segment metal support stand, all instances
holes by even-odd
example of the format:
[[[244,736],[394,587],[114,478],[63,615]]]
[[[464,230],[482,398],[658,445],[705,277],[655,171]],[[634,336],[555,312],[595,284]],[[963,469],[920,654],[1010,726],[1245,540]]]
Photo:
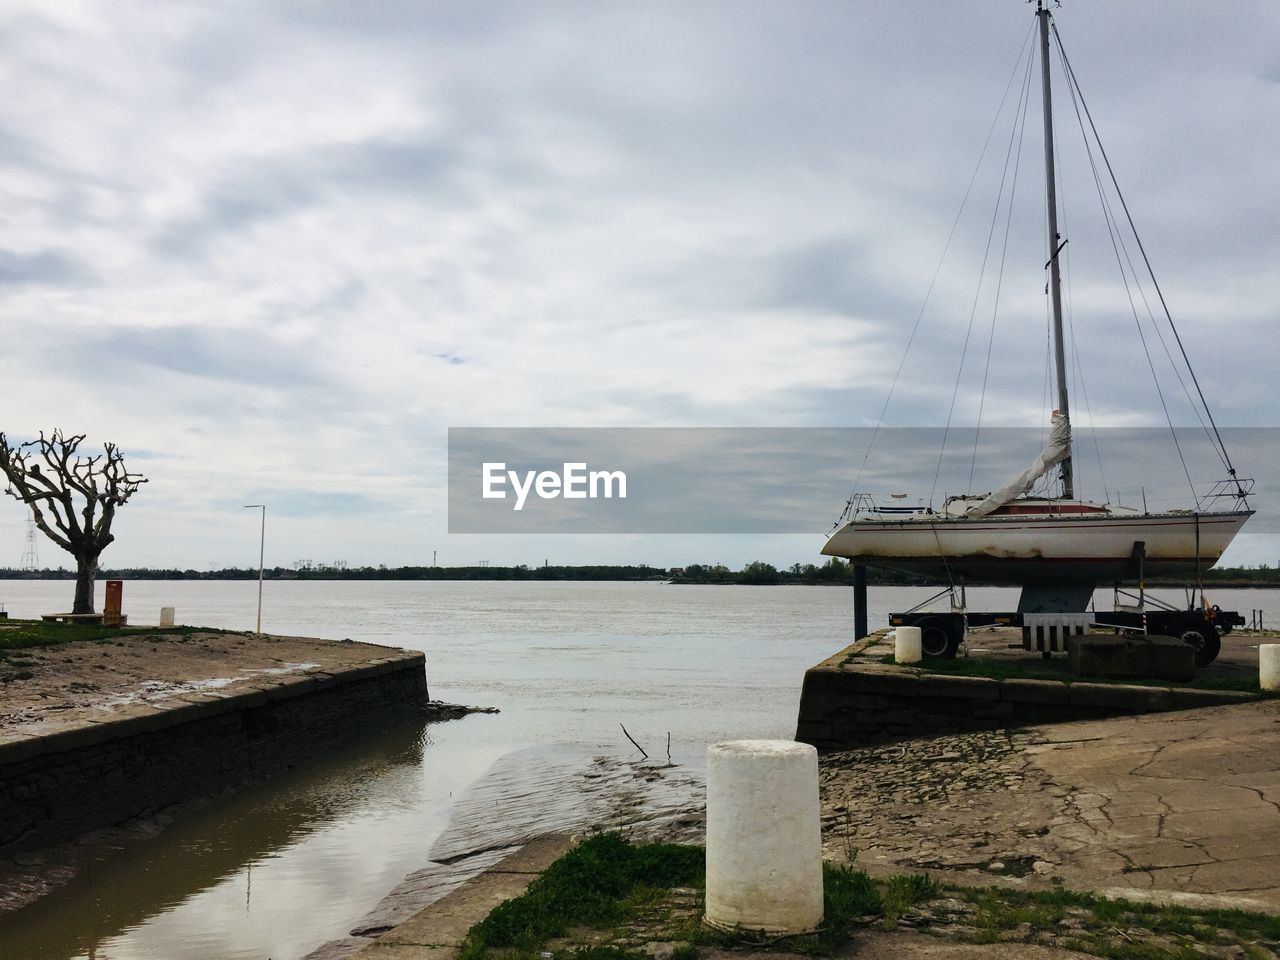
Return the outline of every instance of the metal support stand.
[[[862,565],[854,565],[854,597],[855,639],[860,639],[868,635],[867,586],[866,567]]]
[[[1145,583],[1145,541],[1135,541],[1132,550],[1132,559],[1136,562],[1138,577],[1138,600],[1142,615],[1142,632],[1145,636],[1148,632],[1148,626],[1146,610]]]

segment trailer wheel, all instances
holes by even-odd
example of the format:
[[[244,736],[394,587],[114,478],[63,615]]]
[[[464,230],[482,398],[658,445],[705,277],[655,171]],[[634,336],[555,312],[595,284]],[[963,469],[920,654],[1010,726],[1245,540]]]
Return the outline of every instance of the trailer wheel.
[[[1214,626],[1210,622],[1198,617],[1183,621],[1179,627],[1178,636],[1195,648],[1195,662],[1197,667],[1206,667],[1216,659],[1221,649],[1221,638]]]
[[[927,657],[948,659],[954,658],[960,642],[944,619],[940,617],[925,617],[916,624],[921,630],[921,647],[923,655]]]

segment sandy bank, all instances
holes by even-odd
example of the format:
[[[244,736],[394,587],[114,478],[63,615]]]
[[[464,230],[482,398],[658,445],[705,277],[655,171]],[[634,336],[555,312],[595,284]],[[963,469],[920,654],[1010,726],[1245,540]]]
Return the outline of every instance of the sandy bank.
[[[55,732],[84,721],[107,721],[137,705],[166,706],[184,697],[203,694],[231,695],[305,673],[317,673],[374,662],[398,651],[370,644],[242,633],[136,634],[124,632],[110,641],[82,641],[10,652],[9,663],[0,662],[0,742]]]

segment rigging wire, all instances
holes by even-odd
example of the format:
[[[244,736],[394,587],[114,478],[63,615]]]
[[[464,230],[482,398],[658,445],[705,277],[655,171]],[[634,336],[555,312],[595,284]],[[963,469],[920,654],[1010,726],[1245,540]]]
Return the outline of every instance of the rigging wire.
[[[1013,178],[1007,208],[1001,255],[992,308],[992,315],[979,400],[979,406],[974,434],[974,441],[967,490],[972,491],[983,414],[985,407],[985,395],[989,377],[998,313],[1012,220],[1012,215],[1016,193],[1028,110],[1030,83],[1032,74],[1033,58],[1029,58],[1019,107],[1021,119],[1019,124],[1019,113],[1015,113],[1014,124],[1017,131],[1018,146],[1014,158]],[[997,200],[997,214],[1000,207]]]
[[[901,359],[882,407],[861,465],[856,476],[854,488],[858,488],[890,404],[949,250],[999,120],[1035,27],[1034,22],[1024,38],[1004,92],[985,139],[983,145],[930,282],[923,302],[914,323]]]
[[[1133,277],[1149,319],[1151,327],[1160,343],[1170,367],[1176,377],[1190,408],[1196,417],[1215,454],[1224,467],[1228,466],[1223,453],[1214,442],[1204,417],[1192,397],[1185,380],[1162,332],[1132,260],[1128,247],[1122,241],[1121,247],[1130,272]]]
[[[1229,468],[1229,464],[1224,456],[1225,451],[1219,449],[1210,433],[1204,417],[1191,395],[1185,380],[1161,330],[1133,261],[1128,247],[1122,238],[1120,244],[1127,265],[1145,309],[1152,329],[1155,333],[1190,408],[1195,415],[1213,450],[1223,466]],[[1075,100],[1074,78],[1069,76],[1068,89],[1072,96],[1082,136],[1088,147],[1088,137]],[[1068,67],[1059,37],[1058,49],[1064,75],[1068,75]],[[1135,239],[1141,244],[1134,225],[1130,219],[1129,225]],[[1094,135],[1100,151],[1105,152],[1095,130]],[[1118,185],[1116,191],[1119,197]],[[1112,181],[1115,186],[1114,176]]]
[[[1092,411],[1084,365],[1075,337],[1071,275],[1071,252],[1069,247],[1063,247],[1062,257],[1065,279],[1065,300],[1067,329],[1070,340],[1074,375],[1077,379],[1080,393],[1083,399],[1091,433],[1104,501],[1109,504],[1110,496],[1100,450],[1097,423]],[[1058,194],[1061,199],[1062,234],[1069,237],[1068,213],[1069,205],[1067,201],[1065,180],[1060,177],[1058,184]],[[1060,154],[1060,141],[1055,140],[1056,170],[1064,170]]]
[[[1050,406],[1052,362],[1052,324],[1051,305],[1047,296],[1044,301],[1045,317],[1045,336],[1044,377],[1042,390],[1040,446],[1043,448],[1047,441],[1050,416]]]
[[[930,501],[935,496],[958,396],[977,309],[980,300],[1000,209],[1009,172],[1009,167],[1018,130],[1017,123],[1017,111],[1015,110],[1014,124],[1011,131],[998,189],[996,202],[992,215],[976,287],[963,343],[952,396],[938,457],[933,484],[930,494]],[[1028,58],[1028,73],[1032,61]]]
[[[1204,395],[1164,296],[1116,179],[1112,166],[1098,135],[1085,99],[1076,79],[1055,24],[1051,23],[1069,82],[1069,87],[1073,87],[1079,92],[1080,104],[1092,130],[1109,175],[1136,241],[1144,263],[1158,296],[1160,303],[1211,427],[1230,477],[1236,481],[1238,495],[1243,497],[1245,493]]]
[[[1084,142],[1087,156],[1113,251],[1133,316],[1140,341],[1168,427],[1193,499],[1199,504],[1187,465],[1155,367],[1145,333],[1143,329],[1121,253],[1123,238],[1102,182],[1090,142],[1086,136]],[[1068,91],[1072,90],[1074,84],[1068,83]],[[1073,104],[1077,101],[1072,93]]]

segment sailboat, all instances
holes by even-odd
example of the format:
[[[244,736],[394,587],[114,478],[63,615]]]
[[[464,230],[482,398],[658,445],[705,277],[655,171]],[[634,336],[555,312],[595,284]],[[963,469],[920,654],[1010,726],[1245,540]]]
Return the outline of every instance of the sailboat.
[[[1051,302],[1051,328],[1057,399],[1047,443],[1027,468],[991,493],[948,497],[938,510],[930,505],[907,506],[860,493],[850,496],[821,553],[851,560],[857,564],[890,568],[941,578],[952,583],[976,582],[1024,586],[1024,592],[1069,587],[1056,609],[1083,609],[1095,585],[1135,581],[1150,575],[1199,572],[1217,561],[1253,512],[1248,502],[1253,482],[1237,476],[1188,360],[1187,364],[1228,476],[1189,508],[1153,512],[1075,497],[1072,427],[1069,402],[1059,257],[1065,243],[1059,233],[1049,48],[1051,12],[1038,0],[1037,6],[1044,120],[1048,246],[1048,292]],[[1037,482],[1056,471],[1060,484],[1060,496],[1029,496]],[[1070,84],[1075,82],[1064,54],[1063,61]]]

